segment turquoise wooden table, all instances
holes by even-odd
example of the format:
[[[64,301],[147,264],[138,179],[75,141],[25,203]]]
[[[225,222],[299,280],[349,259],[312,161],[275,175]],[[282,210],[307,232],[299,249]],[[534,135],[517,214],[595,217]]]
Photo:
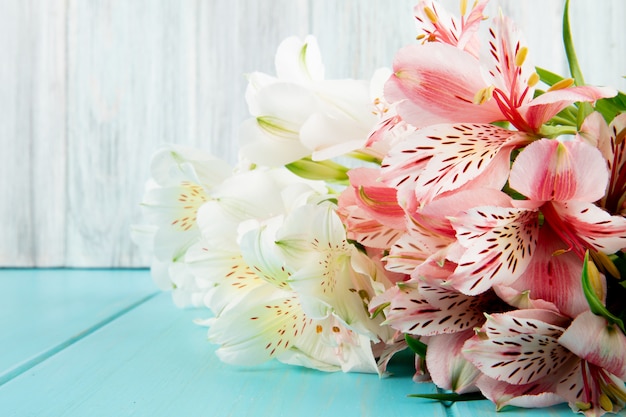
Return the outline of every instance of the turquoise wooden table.
[[[256,368],[242,368],[222,364],[214,354],[215,347],[206,341],[206,329],[191,323],[194,318],[205,317],[206,311],[180,310],[173,305],[169,294],[157,292],[147,270],[26,270],[0,269],[0,416],[210,416],[389,416],[495,416],[494,406],[485,400],[448,406],[434,401],[406,397],[412,393],[436,392],[432,385],[412,383],[411,358],[407,355],[398,357],[392,365],[393,376],[381,379],[374,375],[327,373],[287,366],[274,362]],[[523,410],[512,408],[496,414],[501,417],[550,416],[573,416],[566,405],[546,410]]]

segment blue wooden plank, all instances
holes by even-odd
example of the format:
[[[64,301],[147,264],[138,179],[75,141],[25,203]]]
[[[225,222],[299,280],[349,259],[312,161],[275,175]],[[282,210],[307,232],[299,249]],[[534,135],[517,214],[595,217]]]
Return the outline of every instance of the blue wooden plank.
[[[173,306],[168,293],[155,297],[0,387],[0,413],[4,416],[174,416],[343,416],[447,416],[447,409],[437,402],[406,397],[412,392],[435,392],[433,385],[412,383],[410,361],[395,368],[398,372],[392,377],[381,379],[375,375],[328,373],[288,366],[275,362],[252,368],[240,368],[221,363],[214,354],[215,347],[206,342],[206,329],[192,324],[191,320],[207,313],[195,310],[180,310]]]
[[[147,270],[81,270],[59,269],[0,269],[0,371],[0,385],[1,385],[79,340],[139,303],[155,294],[156,290]]]
[[[499,417],[505,416],[508,417],[562,417],[569,416],[571,417],[579,415],[572,412],[567,404],[560,404],[555,406],[546,408],[532,408],[504,407],[503,410],[497,413]],[[485,400],[480,401],[464,402],[456,403],[450,407],[450,417],[483,416],[496,416],[495,405],[489,401]],[[620,412],[619,415],[625,415],[624,412]]]

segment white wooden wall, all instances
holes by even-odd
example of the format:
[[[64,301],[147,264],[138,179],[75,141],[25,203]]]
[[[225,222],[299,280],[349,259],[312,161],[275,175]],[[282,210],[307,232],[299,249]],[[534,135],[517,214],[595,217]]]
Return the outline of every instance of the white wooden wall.
[[[140,221],[139,207],[151,152],[162,143],[172,142],[201,147],[235,162],[237,125],[246,117],[244,73],[256,70],[272,72],[275,47],[288,35],[317,35],[329,78],[347,77],[366,78],[378,67],[389,66],[395,50],[415,39],[411,10],[413,0],[0,0],[0,266],[138,267],[148,265],[148,255],[139,251],[129,239],[129,225]],[[622,0],[572,0],[571,16],[578,53],[588,83],[611,84],[626,91],[626,33],[624,29],[626,2]],[[560,40],[562,0],[492,0],[488,14],[497,13],[497,6],[515,19],[525,32],[535,64],[563,73],[566,69]],[[456,11],[457,0],[444,1],[444,5]]]

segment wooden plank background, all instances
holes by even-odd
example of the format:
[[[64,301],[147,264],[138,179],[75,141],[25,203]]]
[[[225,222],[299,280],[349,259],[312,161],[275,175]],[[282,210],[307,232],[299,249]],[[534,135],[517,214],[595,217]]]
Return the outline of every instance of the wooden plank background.
[[[0,266],[140,267],[148,265],[149,256],[134,246],[129,237],[129,226],[140,221],[139,206],[151,153],[157,146],[169,142],[201,147],[234,162],[237,154],[237,127],[247,116],[244,73],[259,70],[272,73],[275,47],[288,35],[317,35],[329,78],[368,78],[377,67],[389,66],[395,51],[415,38],[411,9],[416,0],[291,0],[0,0]],[[626,91],[626,34],[622,28],[626,15],[626,3],[622,0],[571,0],[571,15],[576,46],[587,82],[614,86]],[[566,70],[560,35],[563,0],[492,0],[487,13],[494,16],[499,7],[518,22],[525,34],[535,64],[564,74]],[[452,10],[457,10],[457,0],[442,2]]]

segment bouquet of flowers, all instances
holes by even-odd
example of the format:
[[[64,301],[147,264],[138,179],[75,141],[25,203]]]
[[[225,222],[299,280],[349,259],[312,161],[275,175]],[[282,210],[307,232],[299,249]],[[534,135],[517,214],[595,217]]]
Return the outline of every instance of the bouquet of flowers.
[[[462,0],[460,17],[451,15],[434,0],[421,0],[414,9],[418,40],[398,51],[391,70],[379,69],[370,80],[326,80],[315,37],[285,39],[276,53],[276,75],[251,73],[246,98],[252,117],[241,125],[240,160],[236,168],[202,151],[172,146],[157,151],[152,160],[151,179],[143,200],[148,225],[142,228],[155,254],[151,273],[160,287],[172,291],[175,304],[209,307],[208,340],[220,346],[215,353],[227,363],[250,365],[270,360],[319,369],[385,374],[387,364],[396,352],[411,348],[415,353],[415,380],[428,380],[447,392],[437,398],[454,399],[476,392],[501,406],[543,407],[562,402],[590,417],[621,410],[626,402],[626,253],[626,96],[610,88],[585,85],[570,41],[566,2],[563,34],[572,77],[567,79],[532,65],[527,45],[511,20],[501,15],[489,20],[483,13],[487,0],[478,0],[470,10]],[[488,25],[484,40],[478,27]]]

